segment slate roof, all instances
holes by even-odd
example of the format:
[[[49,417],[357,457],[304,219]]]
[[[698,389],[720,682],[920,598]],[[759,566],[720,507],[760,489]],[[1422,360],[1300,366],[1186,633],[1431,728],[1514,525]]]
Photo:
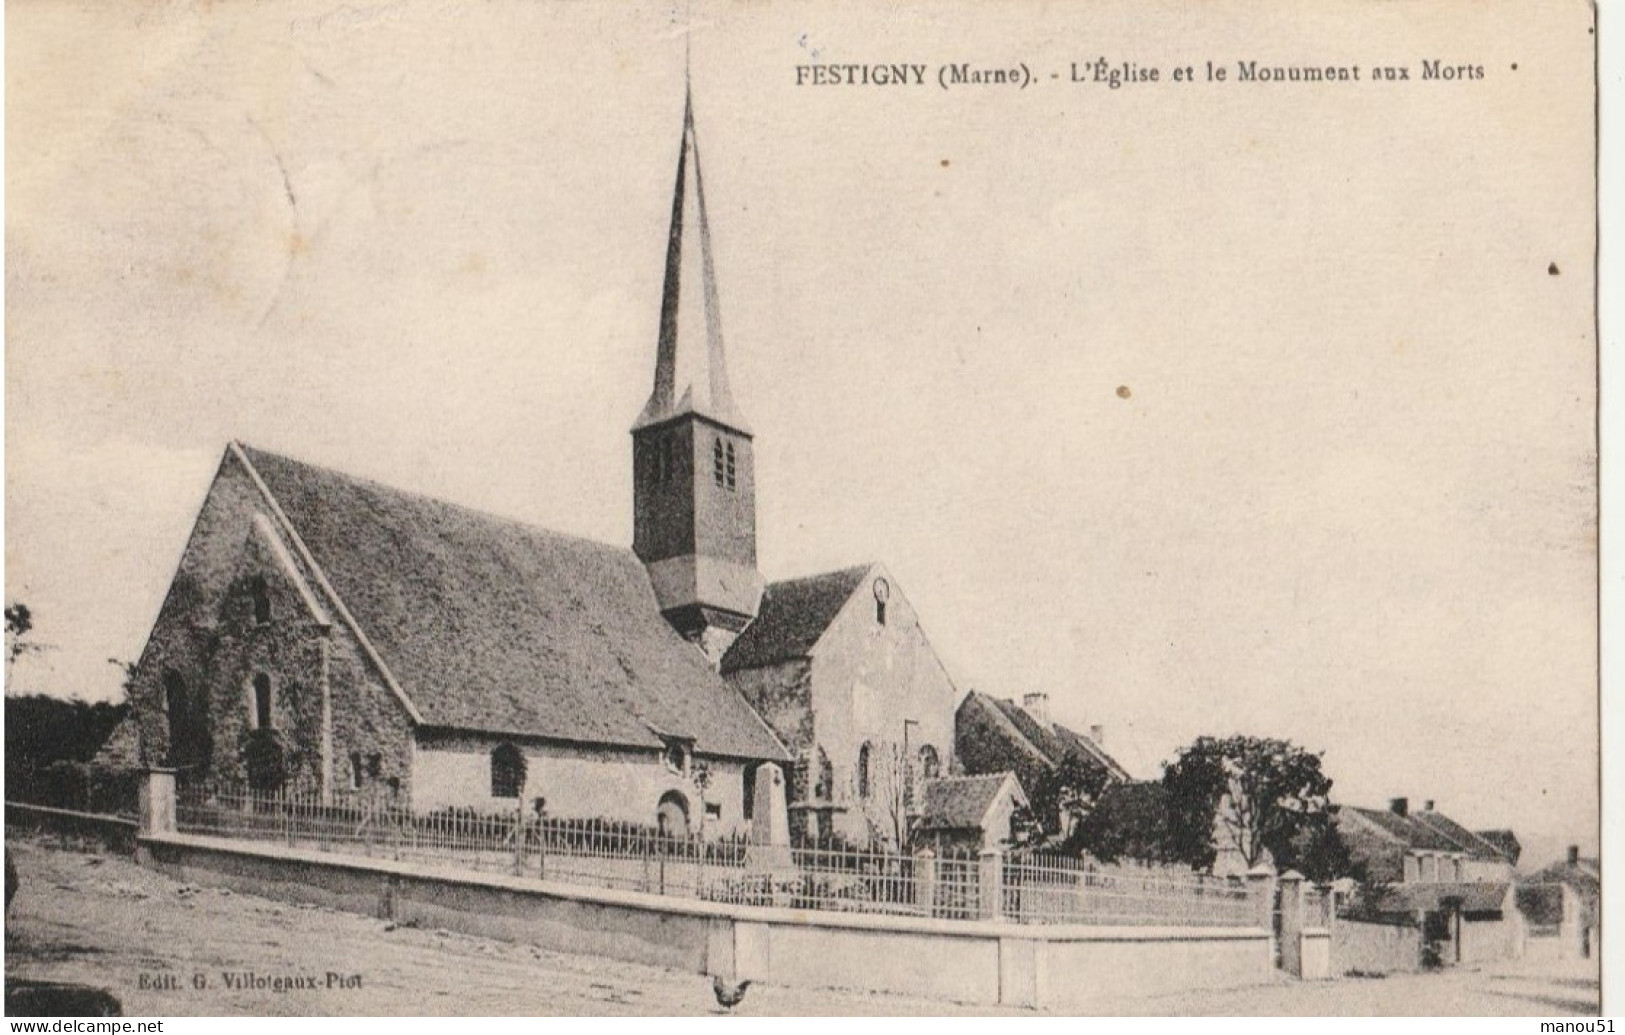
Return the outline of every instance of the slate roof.
[[[1092,740],[1058,724],[1041,724],[1018,703],[972,690],[960,705],[960,709],[977,708],[994,720],[994,727],[1004,729],[1006,742],[1012,752],[1037,760],[1051,769],[1060,766],[1069,755],[1076,755],[1104,769],[1116,779],[1125,781],[1131,779],[1126,770]],[[1002,763],[1012,768],[1028,769],[1024,759],[1010,757]]]
[[[1506,857],[1498,847],[1436,810],[1423,810],[1410,813],[1409,818],[1439,834],[1468,854],[1471,858],[1503,861]]]
[[[721,668],[724,673],[773,665],[789,660],[807,657],[844,605],[861,584],[873,565],[867,564],[837,571],[771,583],[765,588],[758,617],[735,642],[724,657]]]
[[[1339,811],[1355,814],[1379,828],[1382,832],[1412,850],[1432,852],[1460,852],[1464,850],[1439,833],[1409,817],[1403,817],[1389,810],[1377,810],[1344,805]]]
[[[1009,772],[984,775],[933,779],[922,783],[920,830],[979,830],[987,813],[1012,776]],[[1020,783],[1013,783],[1014,793],[1021,796]]]
[[[242,446],[248,460],[427,726],[591,743],[660,747],[659,732],[693,738],[695,752],[717,756],[786,760],[787,753],[758,715],[662,617],[645,569],[632,551],[544,530]]]

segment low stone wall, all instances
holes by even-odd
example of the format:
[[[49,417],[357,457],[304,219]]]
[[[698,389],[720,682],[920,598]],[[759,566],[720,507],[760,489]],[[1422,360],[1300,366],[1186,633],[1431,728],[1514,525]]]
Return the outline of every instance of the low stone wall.
[[[1332,928],[1330,943],[1330,966],[1332,976],[1342,976],[1352,972],[1370,975],[1420,971],[1421,967],[1421,932],[1419,927],[1365,922],[1339,917]]]
[[[1463,919],[1460,926],[1460,963],[1474,963],[1510,960],[1522,957],[1525,938],[1521,919],[1514,910],[1508,910],[1496,919]]]
[[[138,825],[136,820],[119,817],[12,802],[4,804],[6,829],[28,830],[50,833],[60,837],[95,842],[113,852],[132,855],[136,850]]]
[[[289,901],[304,902],[569,952],[757,980],[791,987],[855,989],[986,1005],[999,1004],[1033,1008],[1084,1009],[1101,996],[1146,995],[1264,983],[1273,979],[1270,937],[1263,928],[1127,928],[1021,925],[739,906],[550,882],[178,834],[141,837],[141,860],[180,879]]]

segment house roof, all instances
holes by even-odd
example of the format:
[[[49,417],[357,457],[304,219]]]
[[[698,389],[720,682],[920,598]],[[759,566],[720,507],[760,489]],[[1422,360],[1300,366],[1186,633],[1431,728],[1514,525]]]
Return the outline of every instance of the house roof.
[[[1462,848],[1436,831],[1406,816],[1401,816],[1389,810],[1370,809],[1351,806],[1341,806],[1338,812],[1354,814],[1375,826],[1385,835],[1412,850],[1434,852],[1462,852]]]
[[[1410,911],[1419,910],[1436,911],[1454,902],[1466,913],[1501,911],[1506,903],[1510,884],[1505,882],[1407,882],[1388,886],[1381,899],[1380,907],[1383,912]]]
[[[659,747],[661,733],[692,738],[699,754],[783,760],[789,756],[759,716],[662,617],[644,567],[630,550],[554,533],[243,446],[247,460],[426,726],[593,743]]]
[[[1020,786],[1011,773],[933,779],[923,782],[920,830],[960,830],[981,829],[984,819],[1001,794],[1009,792],[1025,802]]]
[[[1475,859],[1491,859],[1502,862],[1506,858],[1500,848],[1436,810],[1426,809],[1410,813],[1409,818],[1439,834]]]
[[[1116,760],[1107,754],[1102,747],[1090,738],[1083,736],[1068,728],[1059,724],[1054,724],[1052,728],[1054,732],[1067,746],[1069,750],[1077,752],[1092,759],[1104,767],[1119,779],[1127,780],[1129,775]]]
[[[1597,875],[1597,860],[1584,860],[1590,864],[1591,869],[1564,861],[1555,863],[1540,870],[1528,877],[1526,883],[1530,885],[1546,885],[1565,884],[1573,888],[1589,901],[1600,895],[1601,882]]]
[[[807,656],[873,567],[866,564],[841,570],[771,583],[765,589],[757,618],[735,642],[724,657],[721,668],[724,673],[767,666]]]
[[[1521,856],[1522,847],[1520,842],[1512,830],[1484,830],[1475,832],[1477,836],[1491,845],[1508,861],[1515,865]]]
[[[1118,781],[1131,779],[1126,770],[1093,741],[1061,725],[1041,723],[1020,705],[1011,700],[971,691],[960,705],[961,709],[979,709],[992,720],[992,725],[1003,732],[1007,747],[1012,753],[1034,758],[1051,769],[1059,766],[1069,757],[1075,757],[1105,770]],[[1002,762],[1012,768],[1021,767],[1022,759],[1010,757]]]

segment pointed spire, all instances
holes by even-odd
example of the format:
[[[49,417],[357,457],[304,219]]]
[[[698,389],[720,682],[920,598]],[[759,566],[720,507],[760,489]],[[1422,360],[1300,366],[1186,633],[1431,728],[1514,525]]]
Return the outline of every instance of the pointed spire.
[[[750,433],[731,395],[726,368],[716,284],[692,110],[692,97],[685,85],[685,108],[682,141],[669,234],[654,389],[633,430],[688,413],[703,415],[744,433]]]

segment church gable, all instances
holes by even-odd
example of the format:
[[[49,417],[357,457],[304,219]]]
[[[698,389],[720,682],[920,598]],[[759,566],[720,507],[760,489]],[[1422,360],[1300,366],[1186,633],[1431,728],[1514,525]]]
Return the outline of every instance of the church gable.
[[[810,657],[815,647],[850,600],[873,565],[864,565],[842,570],[772,583],[764,590],[759,616],[734,644],[722,661],[722,672],[727,673],[776,665],[792,660]]]
[[[335,631],[330,609],[313,584],[315,574],[301,563],[244,456],[229,447],[211,484],[131,682],[132,711],[145,763],[175,766],[189,780],[315,788],[324,785],[333,658],[355,653],[345,629]],[[353,693],[377,695],[398,736],[408,722],[398,701],[389,700],[376,672],[364,671],[352,688]],[[367,734],[382,739],[377,728]]]

